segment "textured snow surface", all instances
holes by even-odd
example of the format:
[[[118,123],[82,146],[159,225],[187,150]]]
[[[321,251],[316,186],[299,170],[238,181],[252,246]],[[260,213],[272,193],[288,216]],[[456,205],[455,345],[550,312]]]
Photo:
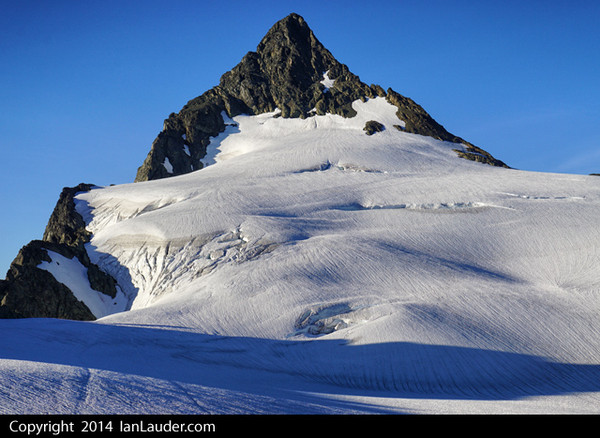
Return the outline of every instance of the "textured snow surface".
[[[77,207],[94,236],[87,249],[91,259],[117,279],[130,308],[89,323],[40,319],[2,321],[0,413],[21,413],[596,413],[600,411],[600,178],[588,176],[537,173],[493,167],[457,158],[456,145],[398,131],[394,108],[382,99],[354,103],[359,115],[351,119],[330,115],[291,120],[269,114],[235,117],[209,147],[208,167],[189,174],[156,181],[99,188],[77,195]],[[382,122],[387,129],[369,137],[361,130],[368,119]]]

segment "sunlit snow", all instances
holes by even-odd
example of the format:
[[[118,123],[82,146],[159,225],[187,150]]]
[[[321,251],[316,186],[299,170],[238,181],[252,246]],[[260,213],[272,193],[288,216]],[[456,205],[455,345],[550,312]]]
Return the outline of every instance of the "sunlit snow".
[[[394,107],[381,98],[353,104],[359,115],[349,119],[332,115],[287,119],[270,114],[229,118],[225,132],[212,139],[203,170],[165,179],[99,188],[77,195],[76,205],[94,236],[87,248],[91,260],[115,277],[131,307],[89,323],[52,320],[2,320],[0,412],[50,413],[597,413],[600,406],[600,177],[539,173],[494,167],[458,158],[454,144],[400,131]],[[370,136],[362,130],[369,119],[383,123],[385,130]]]
[[[328,71],[323,74],[323,79],[320,83],[325,87],[324,92],[328,92],[330,88],[332,88],[335,81],[335,80],[329,78],[329,71]]]

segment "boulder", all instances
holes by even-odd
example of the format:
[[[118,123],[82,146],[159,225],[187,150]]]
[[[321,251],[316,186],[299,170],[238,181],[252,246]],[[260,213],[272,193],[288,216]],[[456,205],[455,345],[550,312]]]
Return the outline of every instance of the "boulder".
[[[374,120],[371,120],[366,122],[365,126],[363,129],[366,133],[368,135],[372,135],[376,133],[377,132],[381,132],[385,129],[384,125]]]

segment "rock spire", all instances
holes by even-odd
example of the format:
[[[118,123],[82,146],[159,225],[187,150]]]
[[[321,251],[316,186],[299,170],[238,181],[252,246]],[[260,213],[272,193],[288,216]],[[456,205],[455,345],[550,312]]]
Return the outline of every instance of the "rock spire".
[[[364,84],[343,64],[337,61],[316,37],[304,19],[298,14],[292,13],[273,25],[259,43],[255,51],[248,52],[236,66],[222,76],[218,85],[188,102],[180,111],[169,115],[135,178],[136,182],[162,178],[186,173],[202,168],[202,161],[211,138],[224,131],[226,125],[221,113],[231,117],[241,114],[252,115],[280,110],[280,116],[286,118],[299,117],[303,118],[318,114],[332,113],[347,117],[355,115],[351,102],[379,96],[385,97],[398,108],[398,117],[405,122],[407,132],[420,134],[461,144],[457,149],[460,156],[498,166],[507,166],[486,152],[449,133],[413,101],[390,89],[386,92],[381,86]],[[323,83],[327,78],[333,85],[327,89]]]

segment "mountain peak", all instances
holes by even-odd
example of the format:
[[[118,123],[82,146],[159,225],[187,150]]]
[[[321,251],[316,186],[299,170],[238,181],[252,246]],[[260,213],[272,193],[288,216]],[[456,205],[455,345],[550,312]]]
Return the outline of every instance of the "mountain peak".
[[[254,115],[280,111],[278,115],[284,118],[303,118],[330,113],[349,118],[357,115],[352,104],[358,100],[365,100],[376,97],[383,97],[398,108],[398,118],[406,124],[405,132],[430,136],[437,139],[462,144],[456,151],[461,157],[499,166],[507,166],[484,151],[449,133],[413,101],[389,89],[387,93],[379,85],[367,85],[334,57],[316,37],[303,17],[295,13],[291,13],[274,24],[260,41],[255,51],[248,52],[238,64],[220,78],[219,85],[190,101],[177,113],[172,113],[165,121],[163,127],[135,178],[135,182],[169,177],[201,169],[206,152],[212,138],[225,130],[224,114],[231,118],[241,114]]]
[[[268,56],[274,52],[280,54],[287,50],[292,50],[303,51],[311,48],[316,47],[320,50],[326,50],[317,39],[305,20],[298,14],[292,13],[274,24],[265,35],[257,46],[257,52],[262,56]]]
[[[314,83],[323,80],[323,74],[338,63],[328,50],[320,43],[304,19],[297,14],[293,13],[274,24],[258,45],[256,52],[261,61],[263,69],[273,83],[280,86],[285,83],[292,86],[297,87],[305,91]]]
[[[254,52],[248,52],[237,66],[222,76],[217,91],[228,102],[240,103],[235,100],[241,100],[242,106],[234,105],[226,111],[230,117],[241,113],[250,114],[258,114],[280,110],[283,118],[307,117],[313,114],[333,113],[347,117],[355,115],[352,105],[352,101],[376,96],[378,92],[360,81],[358,76],[352,74],[346,66],[337,61],[316,37],[304,19],[299,15],[294,13],[275,23],[262,39]],[[332,90],[327,90],[323,83],[326,77],[337,84]]]
[[[304,35],[312,34],[312,31],[303,17],[296,13],[290,13],[289,15],[278,21],[274,24],[263,38],[261,42],[272,38],[278,34],[288,35],[292,38]]]

